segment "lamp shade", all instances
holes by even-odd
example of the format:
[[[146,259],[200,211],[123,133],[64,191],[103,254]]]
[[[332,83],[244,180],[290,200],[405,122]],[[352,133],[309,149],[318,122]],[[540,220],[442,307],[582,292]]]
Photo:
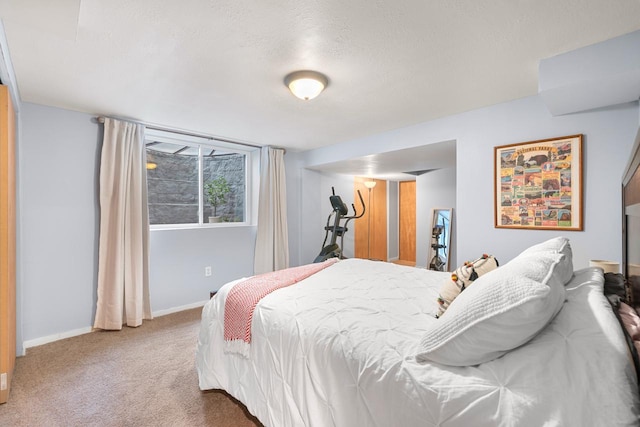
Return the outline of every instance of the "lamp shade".
[[[372,180],[368,181],[364,181],[364,185],[369,189],[371,189],[375,187],[376,185],[376,181]]]
[[[293,72],[287,75],[284,80],[285,84],[294,95],[299,98],[305,100],[309,100],[318,96],[328,84],[328,79],[321,73],[309,70],[302,70]]]

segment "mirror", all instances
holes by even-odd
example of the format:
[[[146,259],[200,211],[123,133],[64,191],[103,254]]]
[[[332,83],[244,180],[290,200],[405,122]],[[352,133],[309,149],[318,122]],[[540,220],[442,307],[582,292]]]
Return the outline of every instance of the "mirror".
[[[438,271],[449,271],[449,257],[451,241],[451,231],[452,209],[433,209],[431,228],[431,235],[428,260],[427,261],[428,269]]]

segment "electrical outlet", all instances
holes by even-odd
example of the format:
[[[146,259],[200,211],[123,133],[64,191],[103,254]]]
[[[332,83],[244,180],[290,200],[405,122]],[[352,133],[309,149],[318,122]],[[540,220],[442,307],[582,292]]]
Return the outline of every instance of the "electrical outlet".
[[[205,266],[205,276],[208,277],[212,275],[212,268],[211,266],[207,266],[206,268]]]

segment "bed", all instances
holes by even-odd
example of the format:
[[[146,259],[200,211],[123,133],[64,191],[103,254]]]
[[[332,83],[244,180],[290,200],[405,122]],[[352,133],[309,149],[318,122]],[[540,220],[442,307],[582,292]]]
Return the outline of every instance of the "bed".
[[[640,131],[623,179],[623,277],[592,268],[574,270],[570,241],[561,236],[533,245],[502,266],[486,268],[487,254],[458,268],[453,274],[360,259],[343,260],[326,266],[303,280],[270,292],[257,301],[244,327],[245,335],[238,352],[224,319],[236,311],[238,290],[248,283],[243,279],[227,284],[204,306],[196,356],[200,389],[223,389],[238,400],[267,427],[304,426],[639,426],[640,322]]]
[[[458,296],[438,320],[439,298],[443,283],[451,279],[451,274],[361,259],[342,260],[293,285],[276,290],[260,300],[253,313],[250,344],[245,356],[224,349],[225,299],[240,280],[224,285],[203,309],[196,358],[200,389],[223,389],[240,401],[266,426],[637,426],[640,415],[637,378],[624,333],[603,291],[604,277],[602,269],[590,268],[573,271],[569,240],[559,237],[528,249],[506,264],[482,276]]]

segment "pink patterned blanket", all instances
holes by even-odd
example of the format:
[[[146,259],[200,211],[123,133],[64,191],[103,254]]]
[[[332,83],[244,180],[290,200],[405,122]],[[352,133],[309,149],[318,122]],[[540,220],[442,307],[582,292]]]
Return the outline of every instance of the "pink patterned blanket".
[[[264,297],[275,290],[292,285],[334,264],[339,259],[333,258],[322,263],[310,264],[263,274],[251,277],[233,286],[228,293],[225,301],[224,318],[224,352],[238,353],[246,357],[249,357],[249,345],[251,341],[251,326],[254,310],[258,302]]]

